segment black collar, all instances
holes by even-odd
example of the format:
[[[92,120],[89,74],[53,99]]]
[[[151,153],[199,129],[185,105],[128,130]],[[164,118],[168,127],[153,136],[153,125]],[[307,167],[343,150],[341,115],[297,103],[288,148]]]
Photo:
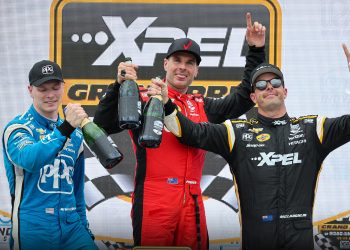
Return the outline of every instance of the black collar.
[[[266,117],[258,113],[257,115],[257,119],[263,124],[268,126],[272,126],[276,127],[277,126],[281,126],[285,125],[289,123],[290,118],[287,113],[283,116],[278,118],[272,118]]]

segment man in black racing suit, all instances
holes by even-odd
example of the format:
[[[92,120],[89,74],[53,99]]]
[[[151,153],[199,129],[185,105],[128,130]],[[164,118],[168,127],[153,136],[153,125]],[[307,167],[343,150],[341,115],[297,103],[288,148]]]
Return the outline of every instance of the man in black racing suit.
[[[161,83],[153,84],[151,93],[161,92],[164,98],[166,114],[165,123],[168,129],[177,136],[182,143],[220,154],[229,164],[235,179],[236,193],[239,201],[242,232],[241,249],[290,249],[297,250],[314,249],[313,236],[312,216],[316,185],[323,161],[330,152],[350,140],[350,116],[346,115],[336,118],[328,118],[316,115],[293,118],[289,117],[287,113],[284,100],[287,95],[287,90],[284,85],[283,74],[277,67],[267,63],[259,65],[252,73],[251,78],[253,90],[251,98],[258,106],[258,115],[256,119],[244,120],[228,120],[221,124],[199,123],[193,123],[176,110],[176,105],[168,101],[166,89]]]

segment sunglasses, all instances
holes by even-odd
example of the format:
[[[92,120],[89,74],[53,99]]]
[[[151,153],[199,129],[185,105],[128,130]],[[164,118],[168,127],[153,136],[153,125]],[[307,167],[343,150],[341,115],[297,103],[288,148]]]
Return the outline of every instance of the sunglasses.
[[[266,89],[269,82],[273,88],[279,88],[283,83],[282,79],[278,78],[272,78],[274,79],[266,80],[262,80],[258,81],[254,84],[256,89],[261,90],[261,91]]]

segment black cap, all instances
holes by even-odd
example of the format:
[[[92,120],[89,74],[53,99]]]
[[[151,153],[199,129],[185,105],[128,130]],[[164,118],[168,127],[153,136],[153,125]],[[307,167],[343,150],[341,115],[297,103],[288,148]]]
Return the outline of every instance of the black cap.
[[[39,86],[44,83],[51,80],[56,80],[62,82],[64,82],[61,69],[59,65],[54,62],[47,60],[42,60],[42,61],[35,63],[29,73],[29,79],[30,85],[37,86],[35,87]]]
[[[197,65],[199,65],[201,61],[200,51],[200,47],[199,46],[196,42],[189,38],[182,38],[174,40],[174,41],[170,46],[167,53],[166,58],[168,58],[173,54],[177,52],[186,52],[191,54],[195,56],[196,58]]]
[[[251,76],[251,84],[253,87],[253,83],[254,85],[256,79],[261,75],[265,73],[272,73],[276,75],[280,78],[283,79],[283,75],[279,68],[277,66],[267,63],[261,63],[252,71]]]

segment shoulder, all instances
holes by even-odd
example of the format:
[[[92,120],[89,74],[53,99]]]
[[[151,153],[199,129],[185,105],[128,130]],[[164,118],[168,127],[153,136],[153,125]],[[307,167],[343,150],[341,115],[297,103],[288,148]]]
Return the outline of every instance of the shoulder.
[[[249,120],[243,119],[229,119],[231,120],[227,120],[223,123],[226,125],[228,125],[232,126],[233,129],[238,129],[238,130],[247,128],[252,126],[254,123],[253,119]]]
[[[312,125],[312,124],[316,125],[319,120],[323,118],[322,116],[314,115],[307,115],[305,116],[301,116],[297,118],[294,117],[290,119],[292,125],[293,124],[299,124]]]
[[[20,129],[25,130],[32,135],[34,134],[37,129],[34,122],[34,117],[28,112],[25,113],[17,116],[9,122],[6,126],[4,130],[3,136],[9,138],[13,131]]]

